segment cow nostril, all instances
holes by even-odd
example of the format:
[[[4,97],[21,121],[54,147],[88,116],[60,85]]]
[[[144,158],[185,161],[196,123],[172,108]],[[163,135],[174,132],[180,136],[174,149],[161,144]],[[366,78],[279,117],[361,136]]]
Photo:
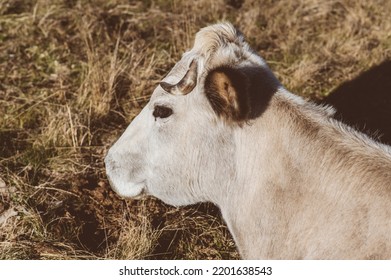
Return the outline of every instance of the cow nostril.
[[[104,160],[104,162],[107,169],[110,164],[111,160],[110,160],[108,155],[107,155]]]
[[[113,160],[111,155],[109,153],[105,158],[104,160],[105,164],[106,172],[111,171],[115,169],[115,161]]]

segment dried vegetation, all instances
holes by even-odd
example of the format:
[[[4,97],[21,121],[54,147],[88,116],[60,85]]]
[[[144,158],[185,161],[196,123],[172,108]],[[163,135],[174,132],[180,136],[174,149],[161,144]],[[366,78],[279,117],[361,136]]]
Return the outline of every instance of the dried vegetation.
[[[177,210],[151,198],[135,201],[123,201],[110,190],[105,176],[103,158],[108,148],[145,104],[157,83],[191,45],[195,34],[199,28],[218,21],[230,20],[244,33],[253,47],[268,61],[270,66],[288,89],[309,98],[322,98],[340,83],[381,62],[391,58],[391,1],[368,1],[362,0],[348,1],[299,0],[295,1],[211,0],[186,1],[182,0],[94,0],[0,0],[0,259],[234,259],[239,257],[234,244],[215,207],[206,203]]]

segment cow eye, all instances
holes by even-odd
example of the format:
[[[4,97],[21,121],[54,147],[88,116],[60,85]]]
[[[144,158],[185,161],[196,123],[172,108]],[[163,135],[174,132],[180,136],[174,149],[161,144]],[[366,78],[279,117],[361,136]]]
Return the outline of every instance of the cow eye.
[[[166,118],[170,116],[173,112],[171,108],[165,106],[157,105],[154,107],[153,116],[156,118]]]

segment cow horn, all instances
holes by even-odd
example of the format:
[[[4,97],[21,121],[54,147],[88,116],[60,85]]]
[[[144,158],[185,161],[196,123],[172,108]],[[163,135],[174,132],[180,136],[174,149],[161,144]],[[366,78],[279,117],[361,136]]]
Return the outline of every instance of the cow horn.
[[[176,84],[170,84],[166,82],[160,82],[160,86],[167,92],[174,95],[186,95],[192,91],[196,85],[197,81],[197,64],[196,60],[193,60],[190,65],[188,70],[183,78]]]

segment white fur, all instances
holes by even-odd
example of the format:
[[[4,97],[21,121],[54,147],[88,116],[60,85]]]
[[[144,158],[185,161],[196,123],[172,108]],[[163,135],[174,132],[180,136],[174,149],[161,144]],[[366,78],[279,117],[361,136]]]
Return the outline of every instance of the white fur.
[[[333,110],[314,105],[290,93],[282,87],[274,94],[267,108],[260,117],[243,125],[235,125],[222,121],[212,109],[203,91],[203,83],[208,70],[227,63],[237,65],[257,65],[267,67],[263,60],[253,52],[230,24],[217,24],[202,30],[197,34],[194,49],[188,51],[164,80],[177,83],[185,73],[190,61],[195,58],[198,62],[198,85],[187,96],[176,96],[165,93],[161,87],[156,88],[148,104],[134,120],[110,150],[105,160],[107,173],[114,190],[121,196],[134,197],[144,193],[152,195],[171,205],[186,205],[209,200],[219,206],[243,258],[312,259],[334,259],[391,258],[391,152],[389,147],[375,142],[367,137],[332,119]],[[156,104],[171,107],[174,113],[168,118],[153,118],[153,112]]]

